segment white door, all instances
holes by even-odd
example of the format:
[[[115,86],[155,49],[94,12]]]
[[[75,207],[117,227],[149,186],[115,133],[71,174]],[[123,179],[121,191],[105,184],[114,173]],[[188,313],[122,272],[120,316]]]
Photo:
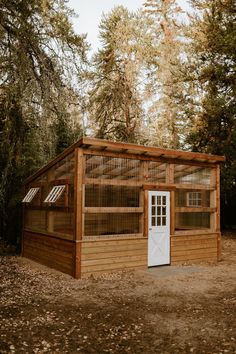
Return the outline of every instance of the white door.
[[[154,266],[161,265],[170,264],[170,192],[163,191],[149,191],[148,206],[148,224],[149,228],[148,237],[148,266]]]

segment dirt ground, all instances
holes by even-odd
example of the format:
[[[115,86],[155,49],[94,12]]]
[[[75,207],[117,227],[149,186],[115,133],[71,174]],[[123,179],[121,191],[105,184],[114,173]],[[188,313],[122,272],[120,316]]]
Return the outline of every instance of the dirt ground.
[[[139,271],[107,274],[97,279],[78,280],[25,259],[15,256],[3,256],[0,260],[0,326],[0,353],[97,353],[141,353],[145,354],[170,353],[207,353],[211,354],[236,353],[236,234],[226,234],[223,239],[223,260],[216,265],[202,265],[196,273],[181,272],[170,276],[158,277]]]

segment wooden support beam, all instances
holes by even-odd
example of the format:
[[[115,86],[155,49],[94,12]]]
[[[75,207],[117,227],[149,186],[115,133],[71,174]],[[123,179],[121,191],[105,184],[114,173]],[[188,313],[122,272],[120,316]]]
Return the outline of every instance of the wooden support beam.
[[[74,204],[74,233],[75,231],[74,237],[76,241],[82,240],[83,228],[83,222],[82,213],[84,200],[83,195],[83,190],[84,168],[84,163],[83,150],[79,148],[75,148],[75,175],[74,186],[75,194],[74,199],[75,197]],[[81,247],[77,245],[77,241],[76,244],[74,254],[74,274],[75,278],[81,278]]]
[[[213,163],[210,162],[211,160],[208,162],[202,162],[185,160],[180,158],[172,158],[152,156],[134,154],[108,151],[104,151],[92,150],[88,149],[90,150],[84,150],[84,155],[104,156],[118,158],[123,158],[137,160],[149,161],[166,163],[175,164],[179,164],[184,165],[204,167],[212,167]]]
[[[171,235],[174,234],[175,230],[175,192],[176,191],[172,190],[170,192],[170,233]]]
[[[212,213],[216,212],[216,208],[206,207],[177,207],[175,208],[176,212],[207,212]]]
[[[84,207],[83,210],[84,213],[142,213],[143,211],[143,207]]]
[[[221,242],[220,223],[220,166],[218,165],[215,172],[216,190],[216,230],[218,234],[217,239],[217,258],[219,262],[221,259],[222,247]]]

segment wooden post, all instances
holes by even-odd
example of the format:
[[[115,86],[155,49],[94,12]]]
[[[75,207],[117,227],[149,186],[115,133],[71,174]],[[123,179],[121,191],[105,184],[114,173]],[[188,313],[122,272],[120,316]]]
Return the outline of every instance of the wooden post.
[[[221,259],[221,246],[222,248],[221,242],[220,223],[220,167],[221,166],[217,165],[216,174],[216,223],[217,241],[217,258],[219,262]]]
[[[174,164],[167,164],[166,169],[166,183],[169,184],[173,184],[174,182]]]
[[[147,237],[148,237],[148,190],[144,190],[144,236]]]
[[[83,207],[83,175],[84,171],[83,156],[83,150],[79,148],[75,148],[75,169],[74,192],[75,190],[74,197],[74,237],[75,241],[74,258],[74,277],[77,279],[81,278],[81,242],[83,234],[83,219],[82,215]]]
[[[170,191],[170,235],[173,235],[175,231],[175,191],[171,190],[173,191]]]

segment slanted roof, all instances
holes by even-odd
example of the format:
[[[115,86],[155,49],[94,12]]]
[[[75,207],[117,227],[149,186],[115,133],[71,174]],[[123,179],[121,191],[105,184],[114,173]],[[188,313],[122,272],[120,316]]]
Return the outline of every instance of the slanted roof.
[[[60,154],[46,165],[40,169],[26,180],[26,184],[27,183],[34,179],[44,172],[74,150],[74,149],[78,147],[88,150],[86,151],[100,152],[104,151],[117,154],[128,154],[139,157],[160,158],[167,159],[171,161],[175,162],[179,160],[183,163],[185,161],[189,163],[191,161],[195,162],[212,164],[216,164],[225,161],[225,157],[223,156],[214,155],[203,153],[191,152],[178,150],[166,149],[150,146],[144,146],[135,144],[119,142],[115,142],[106,140],[84,137],[77,142],[72,145],[66,149]]]

